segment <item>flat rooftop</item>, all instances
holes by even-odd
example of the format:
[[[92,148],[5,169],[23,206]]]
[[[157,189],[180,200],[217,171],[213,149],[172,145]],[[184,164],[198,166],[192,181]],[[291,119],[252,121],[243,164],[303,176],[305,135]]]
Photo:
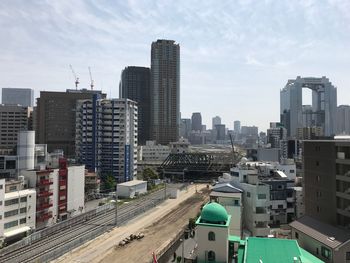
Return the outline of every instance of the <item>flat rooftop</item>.
[[[147,183],[147,181],[137,180],[132,180],[130,181],[118,184],[118,186],[133,186],[141,184]]]

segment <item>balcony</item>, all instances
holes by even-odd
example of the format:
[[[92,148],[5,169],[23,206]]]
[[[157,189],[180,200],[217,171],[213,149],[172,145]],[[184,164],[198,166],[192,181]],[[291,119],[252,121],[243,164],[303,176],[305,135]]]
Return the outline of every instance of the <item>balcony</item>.
[[[350,182],[350,171],[349,171],[343,175],[336,175],[336,179],[341,181]]]
[[[59,180],[59,186],[61,187],[62,186],[66,186],[67,185],[67,181],[65,180]]]
[[[268,222],[270,219],[270,217],[268,213],[253,213],[253,220],[256,221],[263,221]]]
[[[53,183],[53,181],[49,179],[43,179],[39,181],[38,180],[37,186],[50,185],[54,184]]]
[[[295,198],[293,197],[287,197],[286,200],[287,202],[291,203],[295,202]]]
[[[50,211],[48,212],[39,214],[37,217],[37,221],[40,222],[46,221],[51,218],[52,218],[52,212]]]
[[[50,191],[42,191],[37,194],[37,195],[39,198],[44,197],[52,196],[54,194]]]
[[[39,211],[47,209],[53,206],[53,203],[51,202],[47,203],[45,203],[39,204],[37,206],[37,211]]]
[[[336,191],[338,192],[336,192],[336,196],[342,198],[349,200],[350,200],[350,188],[346,190],[343,192]]]

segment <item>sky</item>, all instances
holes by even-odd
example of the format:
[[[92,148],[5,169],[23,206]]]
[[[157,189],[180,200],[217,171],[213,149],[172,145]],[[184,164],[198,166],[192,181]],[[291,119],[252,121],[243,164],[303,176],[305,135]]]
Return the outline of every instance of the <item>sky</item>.
[[[251,0],[228,1],[220,0],[179,0],[175,1],[109,0],[72,1],[60,0],[35,1],[29,0],[1,0],[0,8],[0,87],[34,88],[36,98],[40,90],[53,91],[63,91],[68,88],[74,88],[74,78],[69,66],[71,64],[80,79],[80,88],[89,88],[90,80],[88,69],[90,65],[96,89],[102,89],[110,98],[117,98],[121,71],[125,66],[150,66],[150,55],[151,43],[158,39],[171,39],[180,44],[181,68],[181,114],[183,118],[191,117],[192,112],[201,112],[204,124],[211,129],[211,118],[218,115],[230,130],[234,120],[241,120],[242,125],[255,125],[265,131],[271,121],[279,121],[279,92],[289,80],[297,76],[328,77],[338,89],[338,104],[350,104],[350,0],[303,0],[299,1]]]

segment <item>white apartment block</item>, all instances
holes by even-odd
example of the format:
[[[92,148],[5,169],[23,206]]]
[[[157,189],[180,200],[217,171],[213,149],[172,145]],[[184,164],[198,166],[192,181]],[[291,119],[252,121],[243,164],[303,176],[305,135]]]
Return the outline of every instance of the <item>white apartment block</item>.
[[[141,161],[150,162],[148,161],[155,162],[161,162],[165,160],[168,156],[170,153],[170,147],[166,145],[158,145],[154,142],[156,141],[146,141],[146,145],[142,146],[139,146],[139,160]]]
[[[102,177],[106,175],[113,175],[119,183],[131,180],[136,177],[137,171],[137,153],[138,125],[137,121],[138,117],[138,112],[137,103],[128,99],[99,99],[97,95],[91,100],[82,100],[77,102],[76,127],[76,153],[77,161],[85,165],[89,171],[97,171]]]
[[[19,238],[19,239],[36,228],[36,193],[35,189],[24,189],[24,182],[22,177],[20,181],[5,181],[5,179],[0,179],[0,247],[8,240]]]
[[[66,159],[60,157],[58,169],[51,169],[41,165],[40,169],[23,171],[22,174],[28,181],[28,185],[37,189],[37,228],[42,228],[77,215],[84,211],[84,205],[85,169],[84,165],[74,166],[68,166]]]

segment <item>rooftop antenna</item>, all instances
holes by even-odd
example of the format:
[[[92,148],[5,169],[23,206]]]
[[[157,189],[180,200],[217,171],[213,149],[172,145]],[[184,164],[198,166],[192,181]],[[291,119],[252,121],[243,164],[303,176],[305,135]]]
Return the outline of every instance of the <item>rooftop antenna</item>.
[[[94,84],[94,80],[92,78],[91,69],[92,68],[88,67],[90,76],[90,86],[91,90],[93,90]]]
[[[79,79],[73,69],[72,65],[69,65],[73,74],[75,81],[75,86],[77,91],[78,86],[79,82],[80,84]]]

